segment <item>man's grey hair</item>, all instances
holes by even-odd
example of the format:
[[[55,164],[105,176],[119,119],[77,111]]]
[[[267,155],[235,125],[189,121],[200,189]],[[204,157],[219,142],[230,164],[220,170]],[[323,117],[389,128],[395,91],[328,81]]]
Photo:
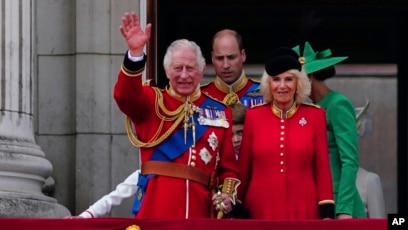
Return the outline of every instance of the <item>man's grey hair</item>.
[[[189,48],[195,51],[197,59],[198,67],[198,68],[200,72],[204,70],[206,63],[205,64],[205,59],[202,54],[201,48],[193,41],[192,41],[185,39],[180,39],[173,41],[167,49],[166,53],[164,57],[163,64],[165,70],[168,70],[172,61],[172,54],[175,50],[179,50],[181,48]]]

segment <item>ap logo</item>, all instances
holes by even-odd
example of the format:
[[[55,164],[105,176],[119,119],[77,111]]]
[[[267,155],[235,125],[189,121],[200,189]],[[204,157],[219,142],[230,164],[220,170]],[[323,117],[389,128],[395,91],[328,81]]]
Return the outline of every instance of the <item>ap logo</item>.
[[[393,218],[391,226],[392,225],[401,225],[405,223],[405,218]]]
[[[408,226],[408,222],[407,224],[408,219],[406,215],[394,214],[388,214],[388,229],[393,230],[393,229],[398,230],[402,230],[402,229],[406,230]]]

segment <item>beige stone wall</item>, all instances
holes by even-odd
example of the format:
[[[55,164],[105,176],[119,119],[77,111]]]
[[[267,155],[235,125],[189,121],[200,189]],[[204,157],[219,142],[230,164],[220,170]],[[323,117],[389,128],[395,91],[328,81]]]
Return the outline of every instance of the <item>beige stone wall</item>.
[[[40,0],[34,2],[37,12],[35,17],[37,57],[36,95],[35,100],[37,107],[35,127],[36,139],[53,166],[53,176],[55,180],[55,191],[54,196],[74,214],[78,214],[101,197],[111,191],[138,166],[138,152],[129,142],[125,133],[123,116],[113,101],[113,86],[126,48],[119,31],[122,14],[127,11],[139,12],[141,1],[127,0],[120,1],[100,0]],[[111,212],[112,216],[132,216],[130,211],[133,200],[132,197]]]

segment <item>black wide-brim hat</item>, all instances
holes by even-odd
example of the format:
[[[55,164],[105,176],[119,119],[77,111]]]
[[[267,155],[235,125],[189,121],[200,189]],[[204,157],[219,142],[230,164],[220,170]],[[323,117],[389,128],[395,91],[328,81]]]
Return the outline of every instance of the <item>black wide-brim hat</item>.
[[[265,70],[269,76],[275,76],[289,70],[294,69],[301,71],[302,66],[300,62],[299,61],[299,55],[292,49],[288,47],[281,47],[271,51],[267,56],[265,63]]]
[[[306,41],[304,47],[303,56],[302,54],[304,67],[306,74],[310,74],[325,68],[336,64],[339,63],[348,58],[347,56],[339,57],[330,57],[332,53],[330,49],[322,50],[324,51],[315,52],[309,43],[309,42]],[[299,53],[299,45],[297,46],[292,48],[298,55]]]

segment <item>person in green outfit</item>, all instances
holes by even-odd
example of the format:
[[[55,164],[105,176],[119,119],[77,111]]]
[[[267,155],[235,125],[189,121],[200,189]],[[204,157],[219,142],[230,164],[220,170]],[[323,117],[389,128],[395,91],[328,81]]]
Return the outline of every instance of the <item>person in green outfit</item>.
[[[298,46],[293,48],[298,54],[302,52],[301,59],[304,63],[305,70],[311,82],[311,93],[310,97],[313,102],[326,110],[327,129],[328,135],[330,161],[333,180],[333,187],[335,202],[335,210],[337,219],[360,218],[366,217],[363,203],[356,186],[356,179],[359,166],[358,149],[358,132],[354,107],[350,100],[344,95],[328,87],[324,80],[335,76],[336,72],[334,65],[348,58],[349,57],[331,57],[331,53],[330,49],[317,52],[314,51],[309,42],[305,42],[302,48]]]

